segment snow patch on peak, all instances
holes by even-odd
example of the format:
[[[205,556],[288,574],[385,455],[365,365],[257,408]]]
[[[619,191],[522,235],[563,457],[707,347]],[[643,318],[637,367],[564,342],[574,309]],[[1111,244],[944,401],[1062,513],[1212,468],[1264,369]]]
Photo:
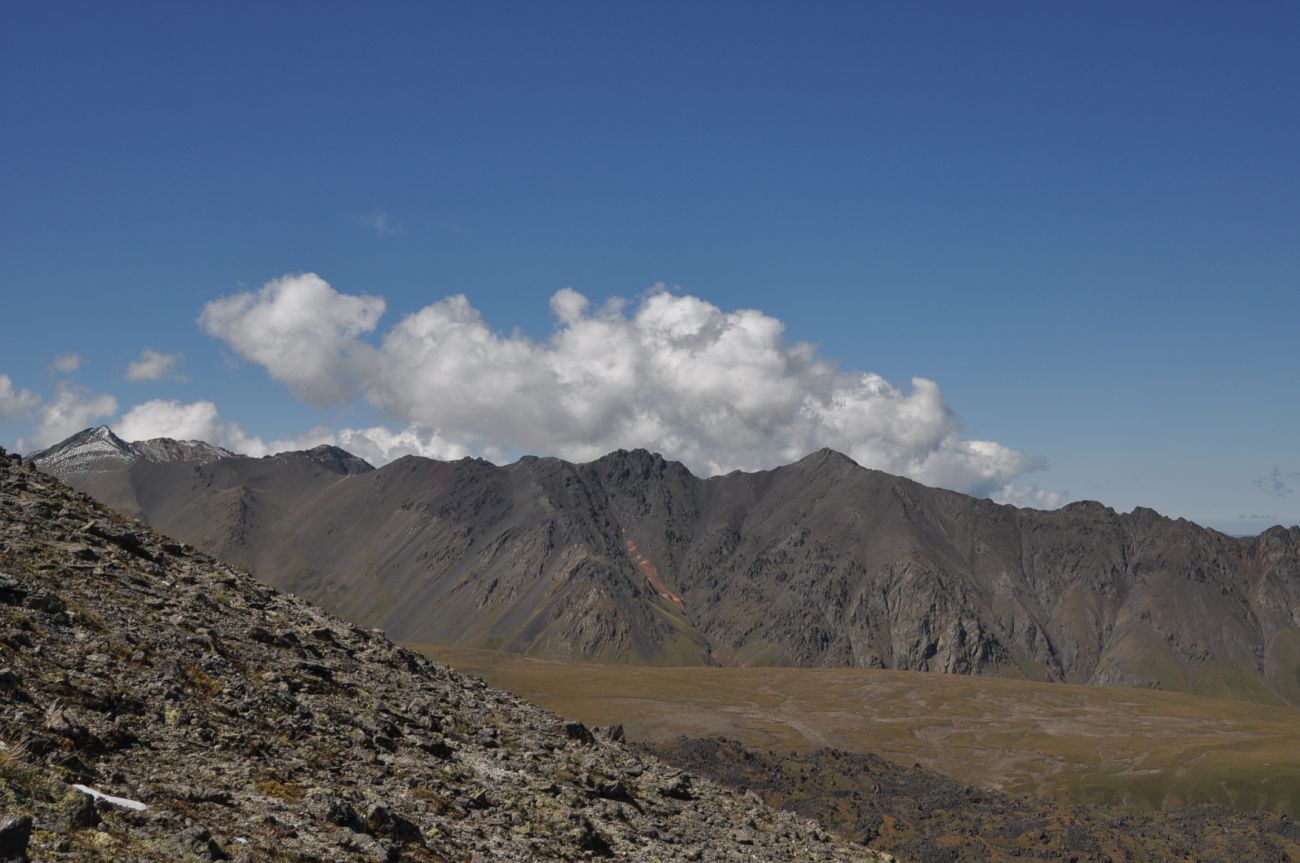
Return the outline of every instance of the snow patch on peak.
[[[234,457],[235,453],[218,446],[199,440],[186,440],[180,441],[167,438],[155,438],[144,441],[135,441],[132,445],[143,459],[154,462],[188,461],[206,463],[229,457]]]
[[[185,461],[207,463],[236,455],[229,450],[198,440],[178,441],[167,438],[158,438],[130,443],[121,439],[106,425],[86,429],[47,449],[32,454],[28,457],[41,469],[56,476],[65,476],[75,473],[99,472],[123,469],[139,461],[162,462]]]
[[[130,465],[140,457],[136,449],[113,433],[107,425],[86,429],[51,447],[32,454],[29,458],[43,470],[56,475],[77,472],[113,470]]]

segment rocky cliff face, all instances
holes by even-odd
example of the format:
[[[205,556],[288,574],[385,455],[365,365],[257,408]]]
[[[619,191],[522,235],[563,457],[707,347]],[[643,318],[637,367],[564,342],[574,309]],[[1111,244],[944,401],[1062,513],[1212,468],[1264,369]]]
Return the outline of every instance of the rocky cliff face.
[[[68,475],[70,481],[178,536],[353,619],[384,627],[401,639],[612,661],[866,666],[1154,687],[1300,702],[1300,528],[1275,528],[1255,539],[1236,539],[1143,509],[1123,515],[1090,501],[1047,512],[1003,506],[865,469],[828,449],[776,470],[699,480],[679,465],[643,451],[620,451],[584,465],[531,457],[501,468],[476,459],[445,463],[410,457],[364,473],[294,454],[268,459],[229,458],[207,463],[139,463],[115,472]]]
[[[358,628],[107,510],[0,451],[0,841],[0,859],[176,861],[219,860],[531,861],[536,860],[877,860],[873,852],[833,840],[810,823],[763,807],[624,747],[613,732],[596,733],[397,648],[380,633]],[[324,467],[298,467],[338,478],[336,458]]]

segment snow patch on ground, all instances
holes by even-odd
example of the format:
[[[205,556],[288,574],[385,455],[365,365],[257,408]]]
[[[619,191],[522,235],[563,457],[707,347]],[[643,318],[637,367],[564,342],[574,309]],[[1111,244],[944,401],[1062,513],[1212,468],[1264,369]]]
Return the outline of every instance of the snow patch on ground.
[[[79,784],[73,784],[74,789],[90,796],[97,801],[102,800],[110,804],[137,811],[143,811],[147,809],[146,804],[134,800],[108,795],[87,786]]]

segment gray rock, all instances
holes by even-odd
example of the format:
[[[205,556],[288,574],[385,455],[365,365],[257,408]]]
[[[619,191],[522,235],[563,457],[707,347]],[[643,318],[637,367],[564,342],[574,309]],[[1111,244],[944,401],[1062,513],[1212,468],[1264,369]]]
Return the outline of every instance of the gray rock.
[[[20,683],[20,679],[16,673],[8,667],[0,668],[0,691],[11,691],[17,689]]]
[[[694,799],[692,777],[688,774],[683,773],[674,777],[661,787],[659,791],[663,796],[684,801]]]
[[[580,742],[586,744],[595,744],[595,738],[591,731],[581,722],[573,721],[566,721],[561,724],[561,729],[563,733],[568,739]]]
[[[92,797],[74,789],[69,789],[62,801],[64,820],[67,829],[72,830],[82,829],[96,826],[100,820],[95,801]]]
[[[175,834],[171,838],[172,843],[178,848],[182,848],[202,860],[217,861],[229,859],[223,848],[214,840],[210,831],[197,825],[193,825]]]
[[[31,816],[11,817],[0,818],[0,863],[26,863],[33,822]]]

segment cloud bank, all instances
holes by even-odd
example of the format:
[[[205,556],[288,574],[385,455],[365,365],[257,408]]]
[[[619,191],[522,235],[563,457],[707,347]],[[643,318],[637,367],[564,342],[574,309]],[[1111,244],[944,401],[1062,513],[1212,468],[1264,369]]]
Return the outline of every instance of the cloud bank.
[[[757,310],[724,311],[704,300],[657,287],[632,306],[618,299],[595,308],[578,292],[564,288],[550,299],[556,326],[543,341],[492,331],[464,295],[450,296],[406,316],[370,343],[386,304],[380,297],[339,293],[314,273],[281,277],[256,290],[215,300],[202,309],[199,326],[313,406],[321,407],[362,397],[406,426],[396,434],[381,428],[341,431],[330,440],[380,463],[403,453],[548,453],[581,462],[618,448],[646,447],[683,462],[699,475],[768,468],[829,445],[864,465],[911,477],[924,483],[1041,506],[1059,504],[1059,497],[1015,481],[1041,463],[995,441],[965,439],[936,382],[915,377],[906,391],[871,372],[841,370],[807,343],[786,341],[782,322]]]

